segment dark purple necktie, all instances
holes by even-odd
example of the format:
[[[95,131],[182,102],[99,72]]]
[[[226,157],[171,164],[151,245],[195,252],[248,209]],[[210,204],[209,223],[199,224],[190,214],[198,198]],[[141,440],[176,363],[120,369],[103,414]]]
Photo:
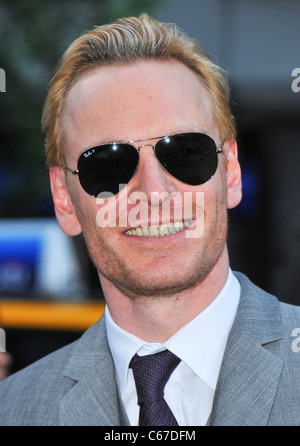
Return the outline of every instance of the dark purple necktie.
[[[143,356],[135,355],[132,359],[129,366],[133,371],[138,397],[138,403],[140,407],[139,422],[139,426],[179,426],[172,412],[164,399],[164,388],[170,376],[181,360],[168,350],[164,351],[154,354]]]

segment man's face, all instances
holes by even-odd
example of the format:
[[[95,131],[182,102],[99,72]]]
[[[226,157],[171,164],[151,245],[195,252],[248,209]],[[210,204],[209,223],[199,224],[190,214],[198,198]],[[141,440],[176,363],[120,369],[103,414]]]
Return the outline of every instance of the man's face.
[[[150,212],[147,219],[144,214],[138,225],[148,229],[153,236],[140,236],[127,232],[131,225],[101,227],[98,216],[103,206],[83,190],[76,175],[67,172],[66,189],[73,211],[69,211],[76,223],[78,231],[82,230],[88,248],[101,280],[107,280],[129,297],[167,295],[195,286],[204,279],[225,254],[226,247],[228,194],[228,181],[223,153],[218,155],[218,167],[214,176],[205,184],[198,186],[190,186],[179,181],[164,170],[159,164],[151,147],[147,145],[157,143],[152,138],[186,132],[199,132],[209,134],[220,148],[219,135],[212,114],[210,101],[197,76],[185,66],[177,62],[164,62],[144,61],[129,65],[98,68],[83,76],[71,89],[65,109],[64,126],[66,165],[72,169],[76,169],[78,156],[86,149],[107,142],[141,140],[135,146],[145,145],[140,151],[138,170],[128,184],[126,192],[128,198],[138,191],[150,207],[154,207],[159,216],[159,224],[193,219],[192,228],[158,238],[151,229]],[[162,211],[162,202],[153,202],[153,193],[165,193],[165,203],[177,197],[183,199],[181,213],[171,203],[170,212]],[[200,220],[204,222],[203,233],[199,238],[187,237],[187,230],[194,228]],[[125,195],[124,190],[106,202],[106,206],[116,206]],[[126,200],[126,210],[128,216],[136,204]],[[192,196],[192,204],[186,212],[184,199]],[[58,218],[64,231],[69,233],[67,225]],[[117,222],[121,212],[117,205]],[[204,203],[196,198],[204,195]],[[52,185],[56,182],[52,174]],[[226,150],[232,151],[229,145]],[[56,193],[53,187],[55,201]],[[231,201],[230,206],[236,205]]]

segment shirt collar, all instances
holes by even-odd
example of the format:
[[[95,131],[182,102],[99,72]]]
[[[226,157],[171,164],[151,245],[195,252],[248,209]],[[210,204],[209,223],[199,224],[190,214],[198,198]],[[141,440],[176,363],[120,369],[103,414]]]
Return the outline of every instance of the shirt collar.
[[[235,317],[240,297],[240,284],[229,268],[228,278],[223,288],[216,298],[200,313],[164,343],[148,343],[119,327],[112,319],[107,306],[105,312],[107,335],[109,346],[114,360],[121,396],[125,392],[128,368],[131,359],[135,353],[148,354],[167,348],[180,358],[187,366],[214,390],[215,388],[228,336]]]

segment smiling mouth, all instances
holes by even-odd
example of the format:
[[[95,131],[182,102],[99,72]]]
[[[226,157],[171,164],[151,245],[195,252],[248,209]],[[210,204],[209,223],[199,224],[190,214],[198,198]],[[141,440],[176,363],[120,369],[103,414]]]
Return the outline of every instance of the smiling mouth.
[[[150,237],[161,237],[174,234],[179,232],[186,228],[190,224],[192,220],[187,221],[175,222],[174,223],[164,224],[157,226],[143,226],[128,230],[124,233],[127,235],[137,236]]]

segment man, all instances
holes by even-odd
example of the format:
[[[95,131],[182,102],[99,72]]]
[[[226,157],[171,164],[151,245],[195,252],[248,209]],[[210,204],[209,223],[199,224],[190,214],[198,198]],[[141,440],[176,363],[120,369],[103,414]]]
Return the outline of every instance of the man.
[[[227,209],[235,207],[241,201],[241,172],[237,157],[234,121],[229,109],[227,85],[222,72],[194,42],[174,26],[160,23],[145,14],[137,18],[123,19],[114,24],[95,28],[75,41],[65,53],[51,81],[43,113],[43,124],[55,211],[61,229],[70,236],[83,233],[91,257],[97,269],[107,304],[105,315],[76,342],[54,353],[3,381],[0,386],[0,424],[5,425],[191,425],[300,425],[299,357],[292,347],[294,328],[300,326],[300,309],[279,303],[277,299],[254,286],[243,274],[231,272],[226,244],[227,226]]]

